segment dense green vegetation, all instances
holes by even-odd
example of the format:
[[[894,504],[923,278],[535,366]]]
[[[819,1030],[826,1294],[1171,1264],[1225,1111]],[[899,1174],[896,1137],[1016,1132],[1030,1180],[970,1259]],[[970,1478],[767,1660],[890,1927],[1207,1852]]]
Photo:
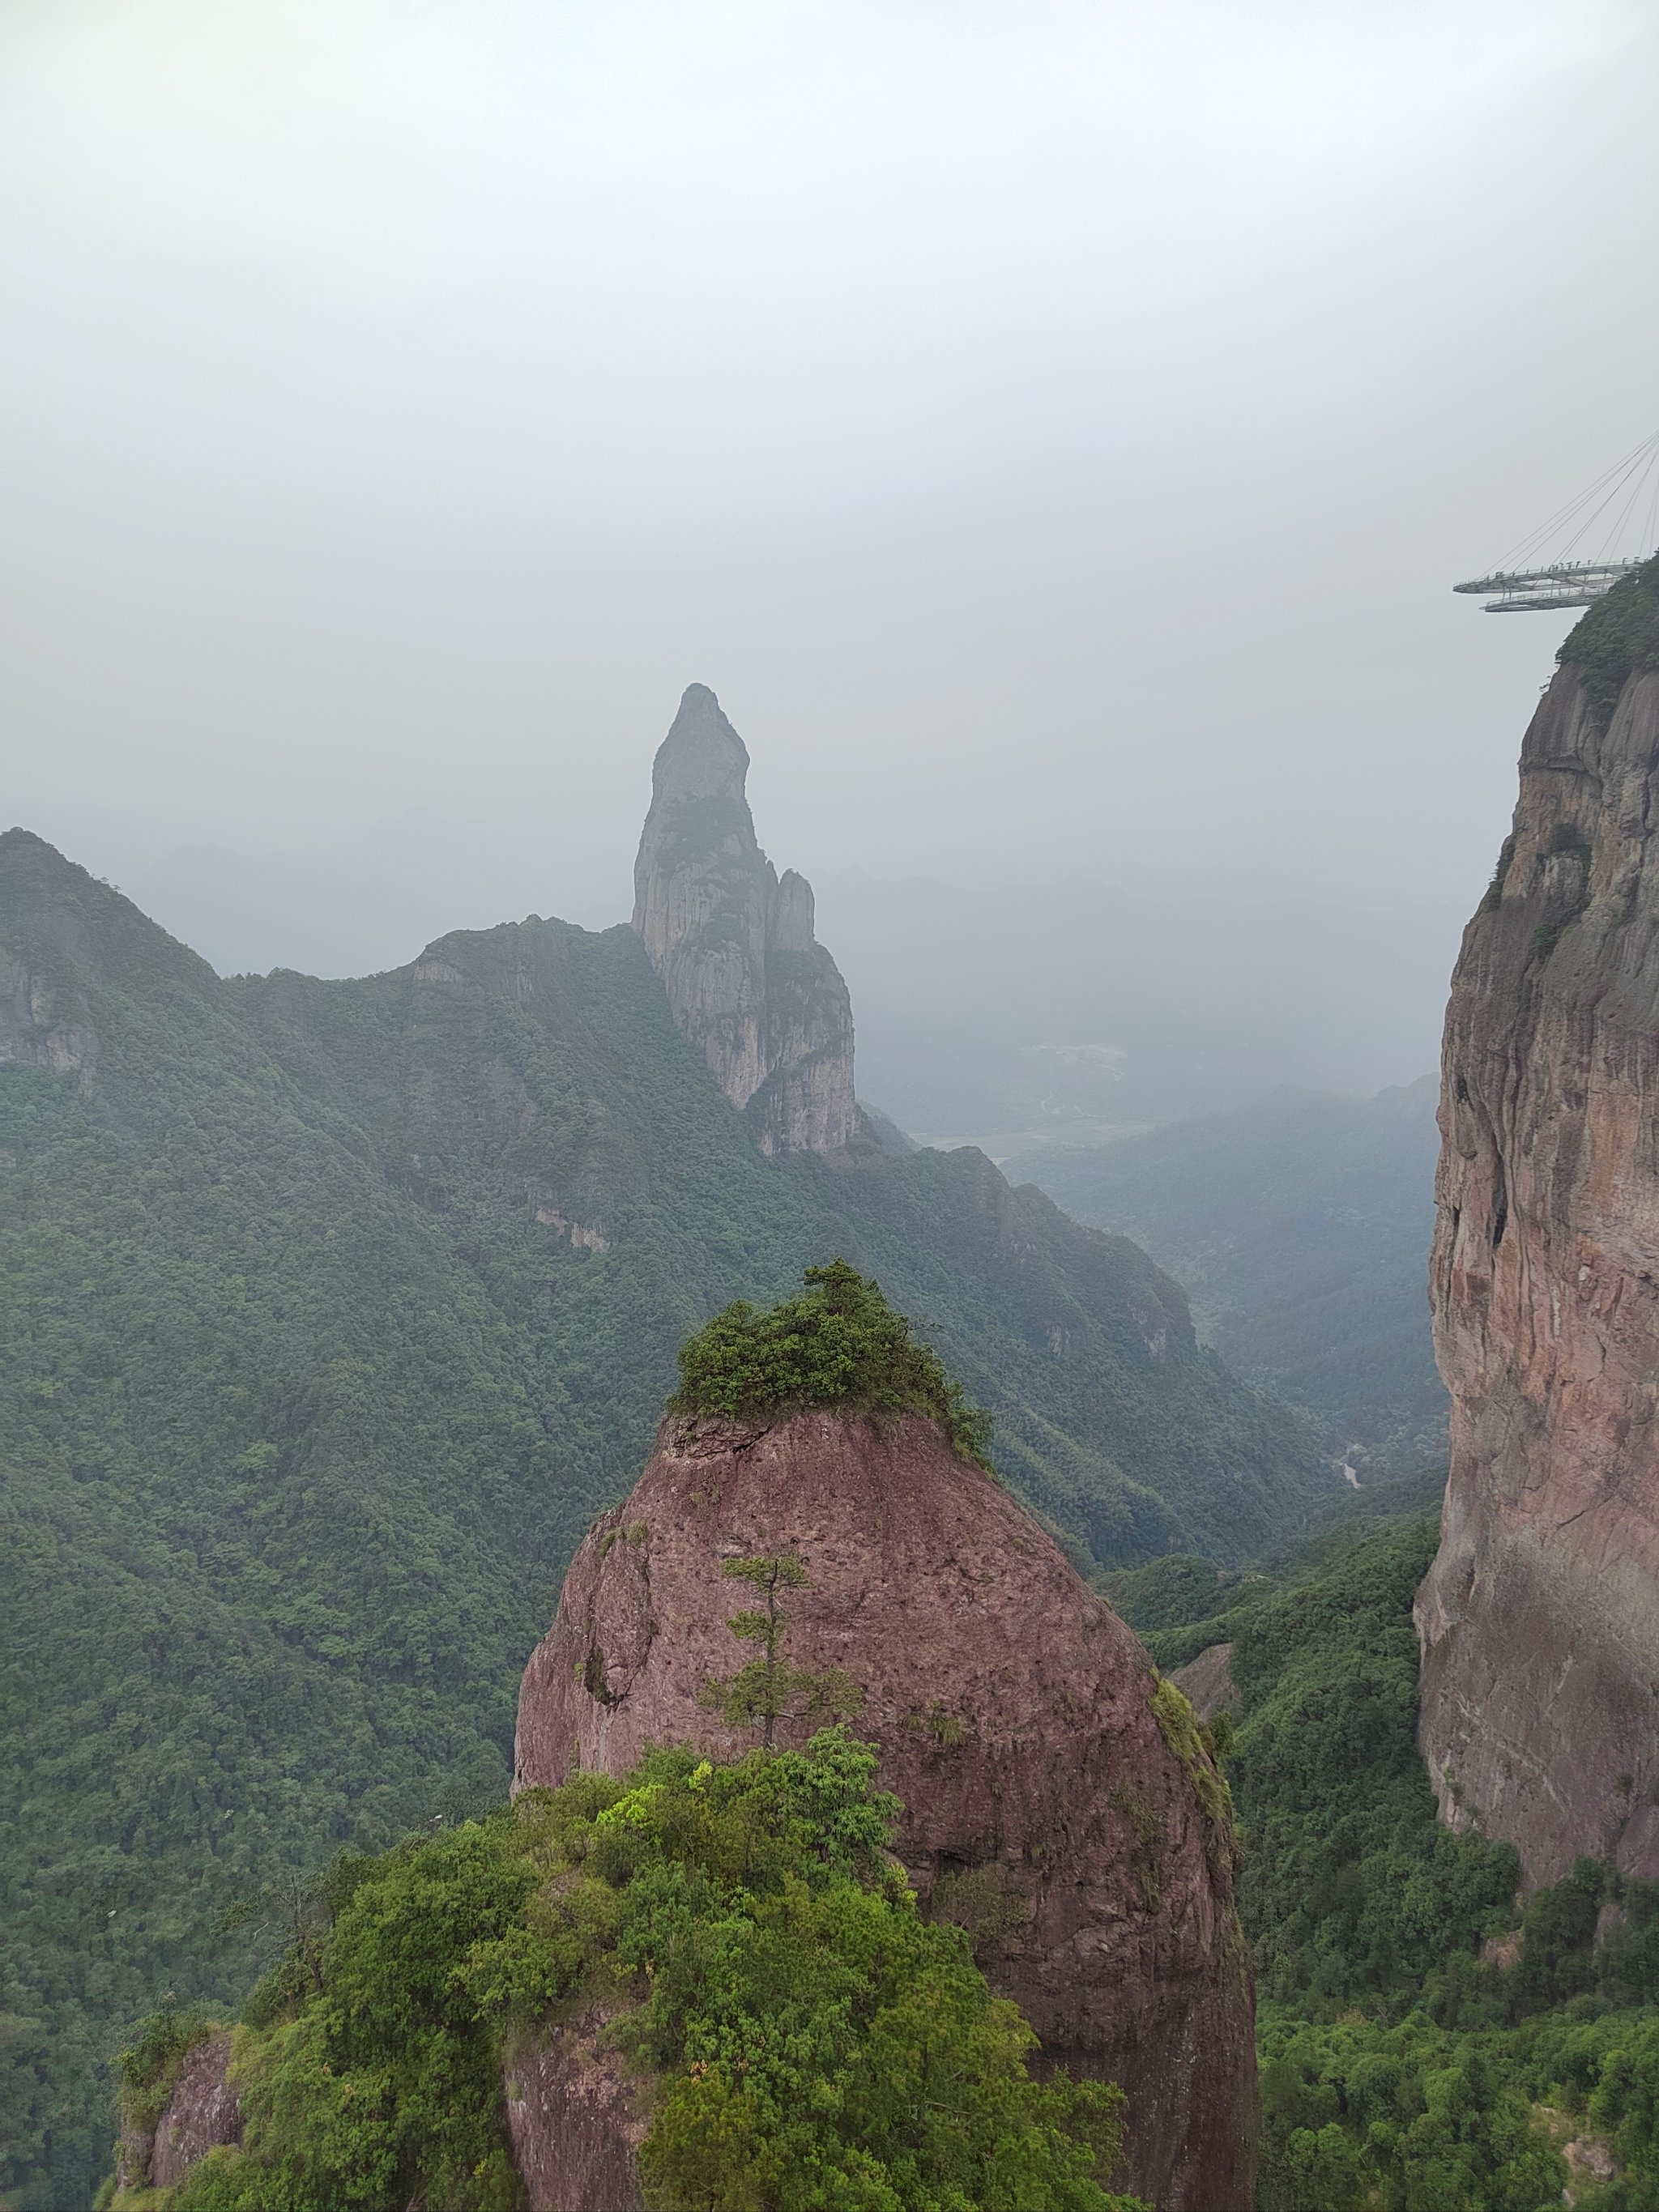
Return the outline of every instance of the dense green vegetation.
[[[1319,1420],[1329,1449],[1374,1474],[1415,1468],[1442,1449],[1446,1399],[1434,1367],[1424,1286],[1433,1217],[1437,1081],[1431,1079],[1363,1101],[1284,1091],[1249,1108],[1086,1148],[1053,1147],[1022,1153],[1006,1163],[1011,1180],[1031,1179],[1078,1219],[1133,1237],[1188,1292],[1200,1331],[1233,1368],[1282,1393]]]
[[[673,1410],[750,1419],[815,1407],[836,1406],[893,1413],[920,1412],[935,1419],[963,1455],[982,1461],[990,1442],[991,1418],[971,1406],[934,1351],[913,1340],[907,1319],[893,1311],[877,1285],[840,1260],[805,1271],[805,1293],[759,1313],[745,1301],[734,1302],[687,1341],[679,1352],[680,1386],[669,1403]]]
[[[1076,1228],[1036,1192],[1013,1193],[980,1154],[917,1152],[853,1175],[763,1157],[672,1021],[637,939],[538,921],[443,940],[411,969],[358,982],[221,978],[118,896],[21,832],[0,839],[0,1452],[7,1510],[0,1571],[0,2189],[27,2212],[84,2206],[108,2164],[107,2058],[120,2032],[166,1992],[228,2005],[251,1983],[268,1942],[256,1920],[225,1924],[239,1901],[505,1792],[516,1684],[580,1532],[638,1474],[685,1339],[735,1299],[765,1308],[836,1255],[876,1278],[996,1422],[998,1469],[1088,1557],[1125,1565],[1175,1543],[1234,1559],[1297,1518],[1328,1480],[1299,1425],[1238,1384],[1196,1346],[1181,1294],[1133,1245]]]
[[[1238,1898],[1257,1972],[1264,2150],[1259,2212],[1540,2212],[1559,2204],[1569,2175],[1561,2148],[1583,2135],[1602,2138],[1622,2171],[1609,2183],[1573,2173],[1576,2203],[1599,2212],[1654,2212],[1659,2198],[1659,1887],[1622,1882],[1590,1861],[1515,1913],[1513,1853],[1440,1828],[1416,1748],[1417,1649],[1410,1602],[1435,1546],[1437,1522],[1415,1517],[1422,1486],[1405,1482],[1356,1497],[1304,1547],[1242,1576],[1197,1558],[1164,1560],[1109,1578],[1116,1603],[1142,1626],[1159,1664],[1176,1668],[1216,1644],[1228,1644],[1240,1708],[1218,1724],[1244,1846]]]
[[[399,2212],[416,2202],[469,2212],[507,2212],[520,2201],[501,2111],[501,2071],[550,2024],[594,2021],[654,2094],[640,2161],[653,2205],[783,2212],[1128,2212],[1103,2186],[1118,2156],[1120,2093],[1095,2083],[1031,2080],[1025,2063],[1036,2040],[1013,2006],[992,1997],[959,1929],[927,1922],[884,1851],[897,1802],[874,1790],[875,1753],[836,1729],[816,1735],[803,1750],[718,1765],[684,1750],[655,1752],[623,1781],[586,1775],[487,1816],[333,1871],[331,1925],[314,1950],[290,1952],[247,2005],[234,2059],[246,2124],[244,2148],[210,2153],[171,2195],[171,2212]],[[188,2037],[164,2014],[127,2057],[127,2107],[142,2124],[155,2111]]]
[[[1222,1617],[1218,1638],[1200,1626],[1150,1638],[1163,1663],[1212,1640],[1231,1643],[1230,1671],[1243,1700],[1231,1773],[1250,1843],[1239,1895],[1253,1945],[1260,2001],[1304,2014],[1416,1986],[1454,1948],[1474,1949],[1512,1895],[1517,1876],[1512,1852],[1452,1835],[1437,1824],[1417,1748],[1418,1650],[1410,1602],[1434,1550],[1434,1524],[1422,1522],[1369,1538],[1313,1579],[1242,1605]]]
[[[1559,650],[1558,661],[1580,669],[1589,700],[1604,720],[1609,716],[1631,675],[1659,667],[1659,555],[1622,579],[1583,615]]]

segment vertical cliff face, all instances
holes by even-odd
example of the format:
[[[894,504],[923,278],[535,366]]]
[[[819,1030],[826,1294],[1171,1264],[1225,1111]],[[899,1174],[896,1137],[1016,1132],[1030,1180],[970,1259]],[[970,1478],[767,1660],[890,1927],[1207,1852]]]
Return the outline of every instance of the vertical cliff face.
[[[811,887],[792,870],[780,878],[757,843],[744,789],[750,757],[711,690],[693,684],[653,763],[653,798],[636,860],[634,925],[665,987],[677,1025],[701,1048],[726,1096],[750,1116],[764,1152],[842,1155],[857,1134],[858,1115],[853,1089],[853,1027],[849,994],[830,953],[816,943]]]
[[[1452,1459],[1441,1547],[1417,1602],[1424,1651],[1422,1743],[1446,1820],[1516,1844],[1528,1881],[1555,1880],[1578,1853],[1605,1854],[1643,1876],[1659,1875],[1659,562],[1595,607],[1571,640],[1523,741],[1519,804],[1492,884],[1466,933],[1447,1012],[1440,1117],[1443,1141],[1431,1284],[1437,1355],[1452,1400]]]
[[[556,1785],[577,1767],[625,1773],[652,1743],[691,1742],[718,1756],[738,1756],[753,1742],[710,1709],[702,1692],[747,1656],[727,1626],[743,1599],[722,1566],[733,1557],[794,1555],[811,1584],[791,1594],[786,1664],[817,1673],[837,1668],[860,1689],[856,1731],[881,1747],[880,1780],[905,1802],[895,1846],[928,1908],[969,1927],[988,1979],[1026,2012],[1049,2060],[1126,2088],[1130,2186],[1166,2212],[1235,2212],[1249,2204],[1254,2082],[1251,1996],[1232,1898],[1231,1845],[1222,1790],[1182,1698],[1157,1678],[1139,1644],[1024,1510],[983,1471],[958,1459],[932,1420],[819,1411],[764,1426],[672,1419],[630,1498],[596,1523],[572,1562],[553,1626],[531,1660],[520,1695],[516,1784]]]

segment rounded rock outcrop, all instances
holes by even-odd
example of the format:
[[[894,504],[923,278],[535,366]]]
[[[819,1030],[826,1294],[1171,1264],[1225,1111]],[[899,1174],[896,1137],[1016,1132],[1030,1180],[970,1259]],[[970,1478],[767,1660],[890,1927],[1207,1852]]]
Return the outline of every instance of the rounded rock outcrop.
[[[1161,1682],[1139,1642],[1023,1508],[925,1417],[815,1410],[764,1425],[672,1416],[631,1497],[593,1525],[568,1572],[554,1625],[530,1661],[520,1694],[515,1787],[556,1786],[579,1768],[623,1774],[651,1744],[689,1742],[721,1758],[742,1754],[757,1739],[709,1703],[708,1684],[730,1678],[756,1647],[736,1642],[728,1624],[757,1595],[726,1570],[738,1559],[793,1558],[808,1580],[787,1592],[786,1663],[804,1674],[839,1674],[858,1687],[854,1730],[880,1747],[880,1781],[904,1802],[894,1846],[929,1911],[967,1926],[992,1987],[1018,2003],[1040,2037],[1045,2062],[1121,2085],[1128,2097],[1124,2184],[1167,2212],[1236,2212],[1249,2203],[1254,2077],[1251,1996],[1232,1899],[1232,1851],[1224,1790],[1180,1692]],[[804,1714],[778,1736],[798,1741],[812,1723]]]

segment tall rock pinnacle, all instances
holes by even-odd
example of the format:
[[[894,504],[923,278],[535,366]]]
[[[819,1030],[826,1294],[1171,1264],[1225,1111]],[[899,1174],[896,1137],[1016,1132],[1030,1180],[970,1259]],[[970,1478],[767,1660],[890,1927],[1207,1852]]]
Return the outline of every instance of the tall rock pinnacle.
[[[854,1027],[848,990],[829,952],[816,943],[811,887],[793,870],[780,878],[757,843],[744,789],[750,756],[711,690],[690,685],[653,763],[653,797],[636,860],[634,924],[665,987],[677,1025],[700,1048],[729,1100],[749,1115],[762,1148],[769,1153],[844,1156],[859,1127],[853,1083]]]
[[[1579,1854],[1610,1857],[1627,1873],[1659,1876],[1659,561],[1599,602],[1573,634],[1523,740],[1519,801],[1492,884],[1467,932],[1453,981],[1443,1051],[1437,1227],[1431,1272],[1437,1352],[1452,1400],[1451,1468],[1439,1552],[1417,1601],[1424,1649],[1422,1743],[1445,1819],[1516,1844],[1529,1882],[1556,1880]]]

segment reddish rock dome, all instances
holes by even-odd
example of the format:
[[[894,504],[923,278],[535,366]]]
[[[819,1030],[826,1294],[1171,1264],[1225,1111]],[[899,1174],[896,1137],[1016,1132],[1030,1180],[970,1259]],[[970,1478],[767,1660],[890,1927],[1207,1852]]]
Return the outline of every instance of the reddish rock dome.
[[[863,1692],[854,1727],[882,1750],[880,1780],[904,1800],[896,1849],[931,1907],[969,1926],[988,1978],[1026,2012],[1051,2063],[1121,2083],[1129,2096],[1126,2184],[1166,2212],[1239,2212],[1249,2203],[1254,2075],[1251,1993],[1231,1893],[1231,1853],[1218,1781],[1179,1696],[1164,1690],[1139,1642],[1024,1510],[989,1475],[958,1457],[931,1419],[813,1411],[769,1425],[671,1418],[632,1496],[593,1525],[568,1572],[555,1622],[526,1669],[519,1707],[516,1785],[556,1785],[578,1767],[623,1773],[651,1744],[691,1742],[718,1756],[740,1755],[754,1737],[727,1725],[701,1694],[748,1656],[726,1625],[756,1595],[723,1571],[738,1557],[795,1555],[811,1580],[788,1595],[787,1663],[797,1669],[842,1671]]]

